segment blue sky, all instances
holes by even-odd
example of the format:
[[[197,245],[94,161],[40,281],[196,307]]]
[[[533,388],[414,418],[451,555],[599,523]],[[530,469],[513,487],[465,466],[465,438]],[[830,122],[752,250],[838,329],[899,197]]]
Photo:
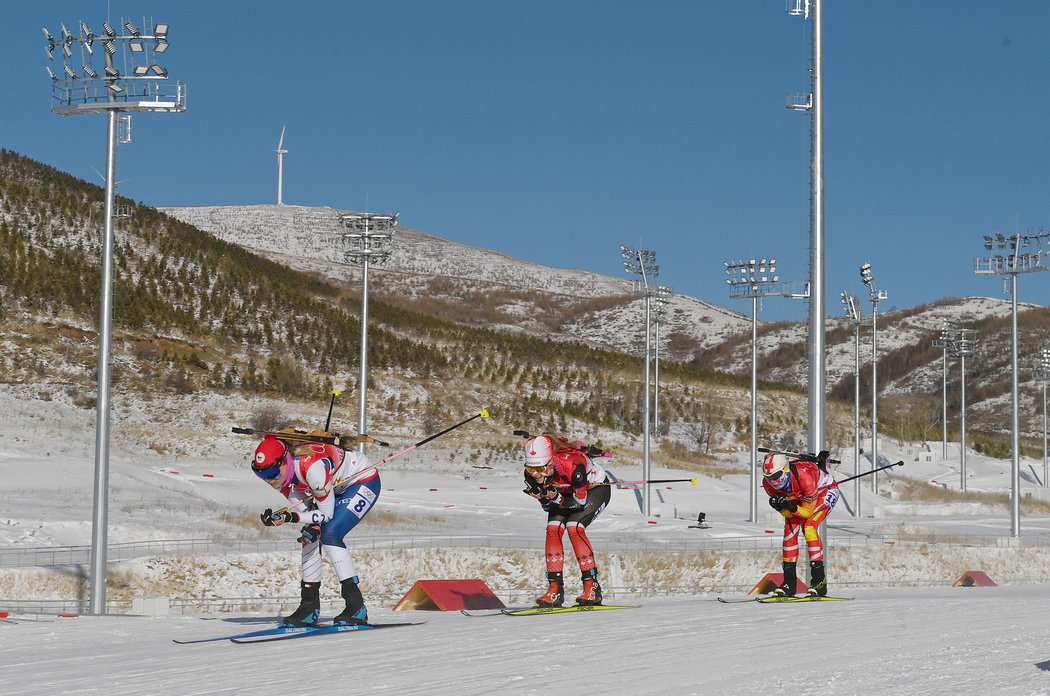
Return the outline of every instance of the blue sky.
[[[808,278],[810,118],[784,108],[787,93],[809,91],[810,24],[786,13],[784,0],[527,2],[418,0],[281,2],[273,0],[51,0],[5,6],[3,146],[91,181],[104,169],[105,127],[102,116],[61,117],[51,113],[42,28],[144,16],[171,23],[171,48],[162,61],[172,77],[188,83],[188,112],[135,116],[134,141],[118,154],[119,193],[154,206],[274,203],[276,199],[276,144],[286,125],[284,203],[400,213],[405,226],[536,262],[623,276],[619,244],[656,250],[663,285],[747,313],[751,302],[729,299],[722,261],[737,258],[776,256],[783,281]],[[857,268],[870,260],[878,286],[890,295],[879,311],[968,294],[1006,298],[1001,280],[973,274],[983,234],[1035,231],[1050,222],[1050,1],[919,0],[905,3],[828,2],[824,17],[826,300],[828,315],[840,315],[839,290],[867,296]],[[760,318],[805,320],[806,302],[771,297]],[[1019,300],[1046,303],[1050,274],[1021,277]]]

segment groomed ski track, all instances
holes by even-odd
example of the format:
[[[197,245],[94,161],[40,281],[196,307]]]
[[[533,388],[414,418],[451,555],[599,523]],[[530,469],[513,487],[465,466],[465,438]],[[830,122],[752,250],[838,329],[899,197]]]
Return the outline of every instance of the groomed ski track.
[[[30,621],[0,625],[0,663],[5,665],[5,694],[12,696],[67,694],[248,694],[263,679],[268,692],[291,692],[340,682],[355,692],[379,694],[543,694],[580,676],[592,692],[610,694],[755,694],[789,690],[808,693],[865,694],[1050,694],[1050,607],[1046,585],[978,588],[851,589],[856,601],[770,605],[717,603],[715,596],[643,599],[633,611],[587,612],[540,617],[526,621],[478,621],[455,612],[395,612],[376,606],[374,621],[427,621],[425,625],[263,644],[251,650],[225,642],[174,646],[172,639],[192,639],[264,627],[263,617],[153,618],[116,616]]]

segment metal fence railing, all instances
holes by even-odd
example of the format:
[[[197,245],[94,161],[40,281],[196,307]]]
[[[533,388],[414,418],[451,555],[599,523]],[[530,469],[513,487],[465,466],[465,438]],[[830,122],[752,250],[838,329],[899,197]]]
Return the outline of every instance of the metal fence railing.
[[[294,551],[297,547],[289,540],[237,540],[186,539],[182,540],[158,540],[112,544],[107,546],[107,562],[115,562],[159,555],[233,555]],[[780,534],[739,537],[652,540],[594,533],[591,538],[605,553],[682,553],[727,552],[780,549]],[[346,538],[347,546],[355,550],[378,549],[492,548],[499,549],[543,549],[542,536],[493,535],[395,535]],[[875,546],[898,546],[1011,547],[1050,547],[1050,536],[1009,537],[995,536],[924,536],[920,538],[876,537],[853,535],[829,535],[826,540],[828,548],[869,548]],[[84,565],[90,563],[91,546],[84,545],[53,547],[0,547],[0,567],[48,567]]]

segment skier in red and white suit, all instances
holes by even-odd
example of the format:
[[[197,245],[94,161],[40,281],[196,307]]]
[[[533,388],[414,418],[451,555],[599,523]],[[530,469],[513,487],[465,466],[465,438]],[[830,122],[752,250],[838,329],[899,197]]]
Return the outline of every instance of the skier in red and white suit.
[[[548,514],[545,544],[546,577],[550,584],[547,592],[535,600],[538,606],[561,607],[564,601],[564,553],[563,536],[567,532],[580,568],[583,585],[582,593],[576,600],[576,605],[601,605],[602,597],[592,546],[585,529],[609,503],[611,492],[610,485],[597,485],[608,482],[604,468],[563,438],[542,434],[526,442],[525,493],[537,499]]]
[[[807,543],[810,562],[810,587],[807,593],[812,596],[827,596],[827,586],[824,562],[824,548],[819,531],[819,527],[836,503],[840,495],[837,483],[831,475],[816,463],[805,459],[790,460],[783,453],[769,453],[763,462],[763,487],[770,497],[769,504],[785,518],[783,544],[783,566],[784,583],[774,590],[774,594],[793,596],[797,588],[797,561],[799,554],[799,535],[801,531]]]
[[[353,559],[343,539],[370,511],[380,495],[381,484],[378,472],[364,454],[327,443],[305,443],[290,449],[284,440],[268,435],[257,448],[252,466],[256,474],[288,499],[292,508],[299,507],[303,511],[267,509],[261,516],[264,526],[278,526],[287,522],[305,522],[300,539],[302,546],[302,601],[297,610],[283,620],[283,624],[299,626],[316,624],[320,613],[319,591],[322,572],[322,548],[331,562],[341,585],[341,594],[347,606],[333,621],[337,623],[367,623],[367,614]]]

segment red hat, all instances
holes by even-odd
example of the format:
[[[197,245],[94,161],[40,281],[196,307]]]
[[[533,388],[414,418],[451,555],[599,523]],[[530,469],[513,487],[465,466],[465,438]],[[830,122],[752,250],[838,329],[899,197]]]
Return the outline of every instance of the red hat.
[[[256,448],[252,468],[257,471],[276,465],[281,463],[287,449],[285,443],[278,438],[267,435]]]

